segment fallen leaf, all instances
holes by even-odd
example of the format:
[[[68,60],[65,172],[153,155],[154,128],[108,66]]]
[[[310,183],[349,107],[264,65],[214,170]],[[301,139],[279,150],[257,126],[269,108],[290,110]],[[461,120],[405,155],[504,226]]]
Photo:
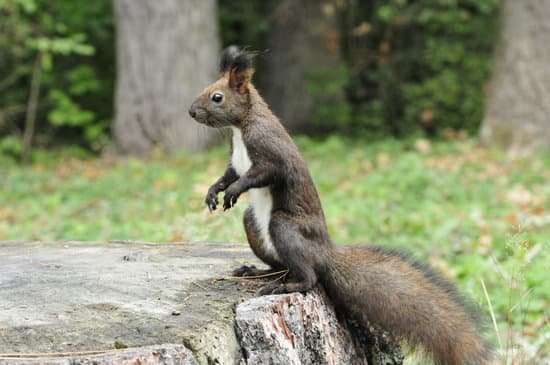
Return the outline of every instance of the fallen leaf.
[[[87,168],[84,173],[84,177],[88,180],[95,180],[102,175],[102,171],[99,168],[95,167],[89,167],[91,168]]]
[[[392,22],[393,24],[398,25],[405,25],[409,23],[409,19],[407,16],[401,15],[396,17],[392,20]]]
[[[510,224],[515,226],[518,225],[519,221],[519,220],[516,214],[514,213],[508,213],[504,218],[506,222],[510,223]]]
[[[441,257],[435,256],[430,256],[428,260],[429,264],[433,267],[440,271],[445,277],[452,278],[456,276],[456,270],[453,269],[448,266],[445,260],[444,261]]]
[[[391,161],[391,158],[389,154],[385,153],[379,153],[377,156],[376,161],[377,159],[377,165],[379,168],[388,166]]]
[[[351,34],[354,36],[361,36],[365,35],[369,33],[371,29],[371,27],[370,23],[366,22],[362,22],[360,25],[352,29]]]
[[[179,242],[183,242],[183,236],[178,232],[174,232],[170,240],[170,242],[174,243]]]
[[[209,187],[209,185],[202,183],[196,183],[198,184],[194,184],[192,189],[195,194],[199,196],[203,196],[208,191]]]
[[[491,235],[489,234],[483,234],[478,240],[479,245],[477,249],[478,254],[487,255],[491,252],[493,239]]]
[[[62,165],[63,166],[59,166],[55,171],[55,175],[58,177],[63,179],[64,178],[68,177],[71,173],[72,171],[68,168],[67,167]]]
[[[363,160],[360,165],[362,170],[362,171],[367,173],[373,170],[373,164],[368,160]]]
[[[506,193],[506,200],[513,203],[524,206],[532,202],[533,196],[531,192],[521,185],[516,185]]]
[[[536,215],[540,216],[544,215],[545,211],[544,207],[540,206],[533,208],[533,214]]]
[[[490,246],[491,245],[493,240],[491,235],[487,234],[483,234],[479,239],[479,243],[482,245],[486,246]]]
[[[448,140],[456,140],[463,139],[467,138],[468,134],[466,130],[461,129],[457,130],[452,128],[445,128],[442,133],[443,137]]]
[[[164,188],[164,184],[162,180],[155,180],[153,184],[154,189],[158,190],[162,190]]]
[[[424,109],[420,115],[420,120],[422,124],[427,125],[431,125],[433,121],[434,117],[434,111],[431,109],[426,109],[425,111]]]
[[[426,154],[430,152],[432,148],[431,143],[429,140],[425,139],[417,139],[415,143],[415,147],[420,153],[425,154]]]

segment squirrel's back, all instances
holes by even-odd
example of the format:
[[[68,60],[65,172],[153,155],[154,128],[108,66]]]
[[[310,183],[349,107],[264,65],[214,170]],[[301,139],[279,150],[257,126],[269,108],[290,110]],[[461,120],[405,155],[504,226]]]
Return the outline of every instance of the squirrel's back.
[[[336,306],[365,325],[373,325],[388,331],[398,338],[405,340],[413,347],[419,345],[432,355],[436,364],[488,364],[491,357],[491,349],[481,336],[483,322],[477,313],[456,290],[453,284],[431,270],[411,259],[402,253],[377,247],[347,247],[335,249],[331,264],[326,266],[326,271],[320,275],[323,285]]]

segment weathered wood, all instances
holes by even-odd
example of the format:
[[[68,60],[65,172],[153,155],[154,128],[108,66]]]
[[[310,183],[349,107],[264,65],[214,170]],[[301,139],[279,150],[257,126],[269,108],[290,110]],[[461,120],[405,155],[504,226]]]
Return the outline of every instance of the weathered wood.
[[[367,328],[359,331],[348,321],[343,323],[339,321],[330,302],[322,290],[318,289],[305,295],[297,293],[284,295],[274,295],[254,298],[241,303],[236,310],[236,328],[246,365],[273,364],[289,365],[310,364],[321,365],[352,364],[401,364],[403,359],[398,345],[388,343],[383,334],[368,333]]]
[[[246,244],[213,243],[151,244],[138,242],[0,242],[0,364],[88,364],[133,363],[170,364],[230,364],[367,364],[382,364],[371,359],[398,359],[384,337],[374,335],[367,329],[358,330],[348,322],[343,325],[339,323],[330,302],[319,289],[311,293],[256,297],[257,289],[266,282],[231,278],[232,269],[243,264],[259,264]],[[183,350],[182,343],[194,356],[181,358],[170,355]],[[156,358],[152,352],[169,355]],[[115,350],[124,347],[133,348],[127,351]],[[13,354],[36,354],[17,357]],[[60,353],[73,352],[63,358]]]
[[[241,280],[219,280],[231,275],[231,269],[246,263],[257,263],[246,244],[208,243],[157,244],[112,242],[0,242],[0,353],[50,353],[84,351],[110,351],[120,346],[139,347],[168,343],[183,344],[192,351],[200,364],[232,364],[237,362],[240,352],[234,329],[234,308],[236,304],[254,296],[250,284]]]
[[[161,345],[136,348],[132,348],[101,354],[80,354],[76,353],[62,357],[58,356],[50,357],[23,357],[8,357],[0,358],[0,364],[36,365],[133,365],[137,364],[156,365],[197,365],[199,364],[190,350],[181,345],[165,344]]]

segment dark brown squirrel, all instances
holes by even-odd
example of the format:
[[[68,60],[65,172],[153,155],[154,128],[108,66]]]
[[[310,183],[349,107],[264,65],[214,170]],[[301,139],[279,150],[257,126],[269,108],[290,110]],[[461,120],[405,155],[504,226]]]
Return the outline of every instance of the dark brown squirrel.
[[[316,188],[303,158],[287,132],[251,83],[253,54],[231,46],[224,50],[221,59],[219,80],[206,88],[190,107],[189,114],[198,122],[214,128],[230,128],[232,132],[231,157],[225,173],[209,188],[205,201],[211,212],[219,205],[217,194],[225,190],[223,205],[224,211],[235,205],[240,195],[248,190],[251,203],[244,216],[244,225],[248,241],[255,255],[270,266],[270,270],[260,270],[252,266],[244,266],[235,270],[235,276],[253,276],[288,268],[290,276],[288,282],[266,285],[261,289],[260,294],[272,294],[310,291],[318,282],[322,285],[340,313],[350,316],[366,326],[373,325],[386,331],[413,346],[420,345],[437,364],[489,364],[492,357],[490,348],[481,336],[480,316],[459,294],[453,284],[431,270],[399,252],[378,247],[336,247],[329,237],[321,204]]]

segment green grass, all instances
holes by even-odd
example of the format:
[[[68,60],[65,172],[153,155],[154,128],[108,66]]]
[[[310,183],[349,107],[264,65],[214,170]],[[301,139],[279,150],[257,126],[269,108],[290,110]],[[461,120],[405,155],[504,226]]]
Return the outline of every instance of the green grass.
[[[322,199],[331,235],[339,243],[375,242],[381,245],[404,249],[435,267],[459,283],[461,289],[489,312],[481,281],[486,285],[496,318],[504,356],[522,358],[527,362],[549,357],[548,311],[550,301],[550,286],[546,269],[550,260],[550,155],[541,155],[528,159],[509,160],[499,152],[479,148],[470,140],[431,143],[424,141],[386,141],[369,144],[335,137],[321,142],[300,137],[297,141],[308,163]],[[181,155],[169,158],[159,154],[146,161],[72,158],[70,151],[41,153],[32,165],[24,167],[3,161],[0,166],[0,240],[38,239],[43,240],[103,240],[126,239],[160,242],[189,241],[246,241],[241,221],[247,198],[242,197],[235,209],[225,213],[209,213],[203,201],[207,188],[223,172],[227,158],[227,148],[223,147],[201,155]],[[521,356],[513,355],[512,349],[519,346]]]

